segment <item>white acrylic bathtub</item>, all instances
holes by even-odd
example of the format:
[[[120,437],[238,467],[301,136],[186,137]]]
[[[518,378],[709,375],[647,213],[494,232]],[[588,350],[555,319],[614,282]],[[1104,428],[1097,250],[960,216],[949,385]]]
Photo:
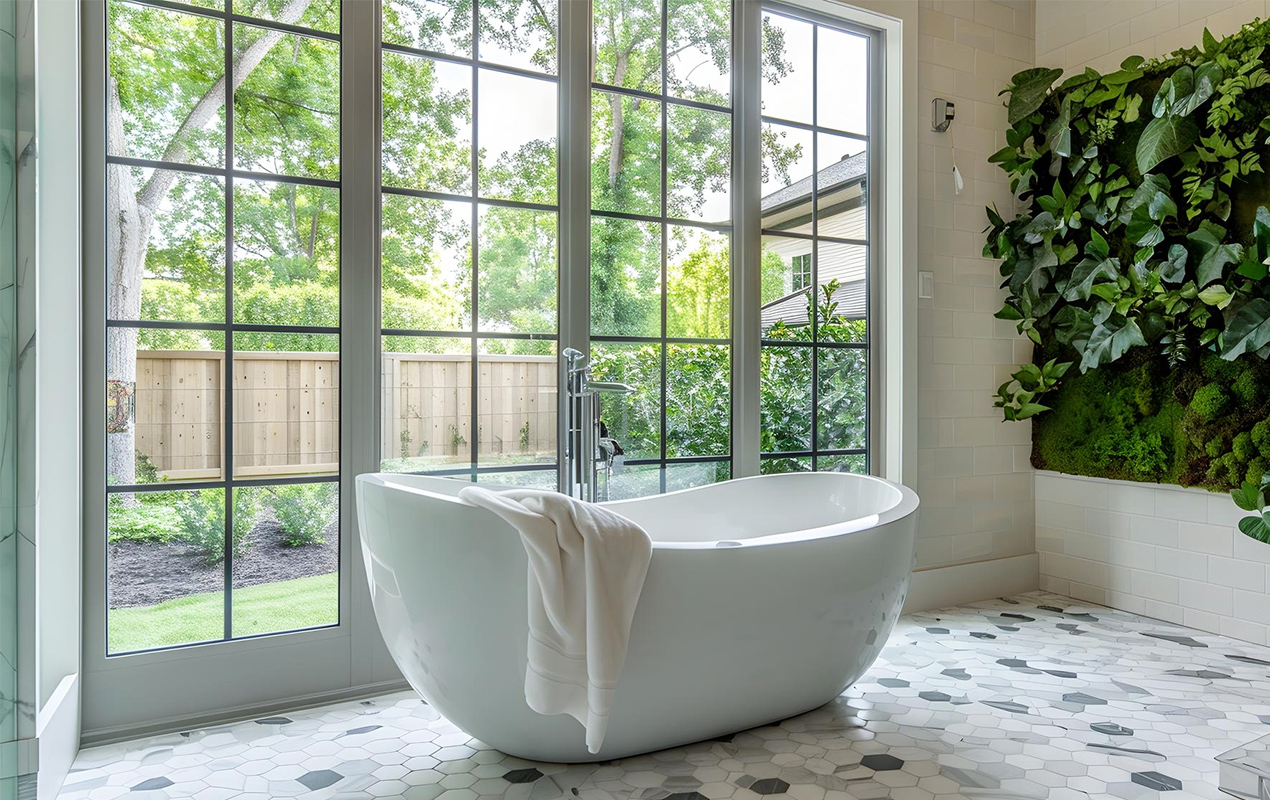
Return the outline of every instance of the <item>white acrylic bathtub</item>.
[[[875,478],[839,473],[808,473],[755,477],[607,505],[643,525],[654,541],[652,560],[633,623],[628,653],[603,747],[597,756],[586,751],[582,726],[570,717],[536,715],[524,702],[527,625],[527,559],[516,531],[492,513],[456,499],[464,483],[448,479],[369,473],[356,479],[361,538],[377,619],[390,652],[409,683],[445,717],[477,739],[516,757],[540,761],[571,762],[605,760],[705,739],[787,718],[827,703],[869,669],[887,639],[902,608],[913,564],[918,497],[910,489]]]

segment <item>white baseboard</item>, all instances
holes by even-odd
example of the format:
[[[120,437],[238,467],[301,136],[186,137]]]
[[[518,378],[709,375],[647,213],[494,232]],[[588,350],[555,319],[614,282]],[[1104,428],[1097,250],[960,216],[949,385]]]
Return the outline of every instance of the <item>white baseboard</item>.
[[[142,724],[117,726],[84,731],[80,740],[81,747],[96,746],[173,732],[201,729],[263,717],[282,712],[303,709],[406,690],[410,686],[403,680],[395,680],[361,686],[224,709],[212,713],[170,717]]]
[[[80,728],[79,675],[74,674],[64,677],[48,701],[40,710],[37,719],[38,761],[37,800],[52,800],[56,799],[79,751]]]
[[[999,597],[1038,591],[1040,582],[1039,554],[1033,553],[1018,556],[918,571],[913,574],[903,613],[913,613],[986,600]]]

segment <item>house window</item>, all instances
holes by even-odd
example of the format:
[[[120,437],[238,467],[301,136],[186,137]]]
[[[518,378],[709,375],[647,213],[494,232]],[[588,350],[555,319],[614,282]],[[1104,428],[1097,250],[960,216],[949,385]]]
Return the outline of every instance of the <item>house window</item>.
[[[761,89],[763,153],[761,201],[763,298],[761,317],[761,471],[765,473],[817,470],[868,472],[870,327],[869,310],[870,216],[869,212],[871,35],[844,22],[774,4],[763,10],[764,51],[780,46],[787,61],[780,70],[765,70]],[[792,274],[792,286],[786,291],[784,276]]]
[[[791,260],[792,271],[791,292],[800,292],[811,286],[811,256],[809,252],[805,254],[793,256]]]

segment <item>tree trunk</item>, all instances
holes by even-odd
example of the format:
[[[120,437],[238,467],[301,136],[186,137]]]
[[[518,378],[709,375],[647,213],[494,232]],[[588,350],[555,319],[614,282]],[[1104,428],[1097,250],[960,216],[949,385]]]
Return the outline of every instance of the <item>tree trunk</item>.
[[[615,192],[623,161],[624,133],[624,114],[622,106],[622,96],[613,92],[609,97],[612,125],[608,176],[610,189]],[[628,68],[628,55],[624,52],[618,52],[616,59],[614,85],[621,86]]]
[[[180,174],[169,170],[156,170],[138,194],[130,167],[112,164],[107,167],[106,219],[107,225],[107,320],[140,320],[142,281],[153,218]],[[109,395],[117,404],[130,403],[135,393],[138,329],[112,326],[107,329],[106,377]],[[107,480],[118,485],[136,483],[136,454],[134,420],[129,406],[107,428]],[[216,118],[225,101],[226,78],[223,74],[190,110],[162,157],[164,161],[181,163],[189,159],[188,142],[192,134],[203,129]],[[243,49],[233,65],[233,90],[237,89],[285,34],[281,31],[268,30]],[[108,113],[107,152],[113,155],[129,156],[117,83],[113,77],[108,80]],[[276,18],[283,23],[296,23],[312,0],[290,0]]]

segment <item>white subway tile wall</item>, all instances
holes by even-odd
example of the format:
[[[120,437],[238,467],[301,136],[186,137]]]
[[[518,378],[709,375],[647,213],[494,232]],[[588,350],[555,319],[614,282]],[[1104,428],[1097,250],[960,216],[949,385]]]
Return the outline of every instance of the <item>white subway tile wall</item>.
[[[1030,426],[1026,423],[1003,424],[991,397],[1016,365],[1031,359],[1031,344],[1017,335],[1013,326],[993,319],[1003,300],[997,262],[982,256],[985,207],[993,205],[1010,217],[1015,207],[1006,175],[986,158],[1005,145],[1006,113],[998,93],[1015,73],[1034,65],[1034,4],[1032,0],[921,0],[919,13],[920,163],[920,269],[932,271],[936,282],[934,298],[919,300],[919,491],[923,505],[918,547],[919,569],[1033,553],[1035,519],[1030,458]],[[934,133],[926,120],[932,99],[941,97],[956,103],[956,118],[948,133]],[[953,145],[965,186],[960,196],[953,191]]]
[[[1041,589],[1265,645],[1270,643],[1270,548],[1239,533],[1235,526],[1241,514],[1228,496],[1171,486],[1137,484],[1041,472],[1036,474],[1037,547],[1040,553]]]
[[[1265,0],[1068,0],[1036,0],[1036,65],[1058,67],[1075,73],[1089,66],[1103,72],[1112,71],[1128,56],[1140,55],[1148,58],[1199,44],[1205,26],[1217,37],[1233,34],[1246,22],[1270,16],[1270,3]]]
[[[1107,482],[1041,473],[1036,476],[1037,547],[1041,554],[1042,588],[1261,644],[1270,644],[1270,595],[1266,594],[1270,548],[1252,541],[1234,529],[1241,513],[1227,496],[1176,488]],[[1153,57],[1198,44],[1206,27],[1218,38],[1236,32],[1245,22],[1270,17],[1269,0],[1036,0],[1036,65],[1062,68],[1070,74],[1089,66],[1104,72],[1113,70],[1130,55]]]

